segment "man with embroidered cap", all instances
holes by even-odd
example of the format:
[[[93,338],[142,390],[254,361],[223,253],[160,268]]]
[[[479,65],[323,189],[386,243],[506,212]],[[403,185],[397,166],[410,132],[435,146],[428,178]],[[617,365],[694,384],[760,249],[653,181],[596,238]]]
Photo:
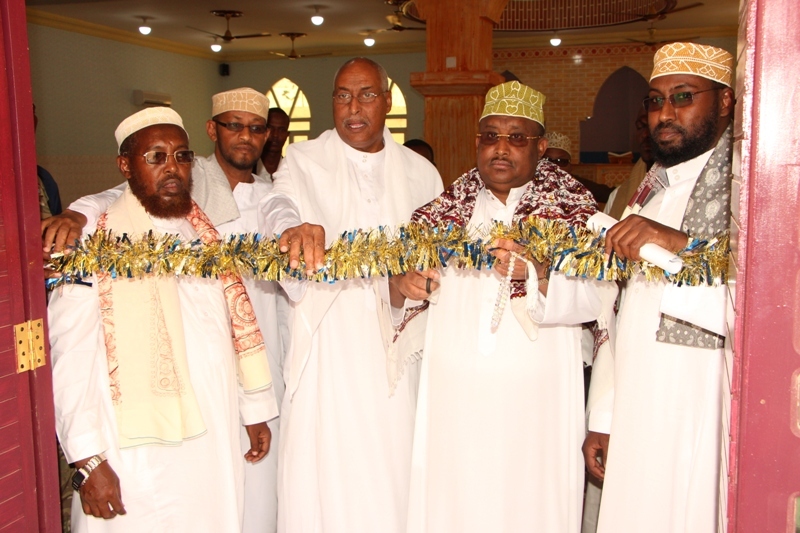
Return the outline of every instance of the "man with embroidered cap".
[[[88,284],[68,285],[53,292],[49,308],[57,430],[65,455],[78,468],[72,483],[81,496],[73,499],[72,530],[76,532],[205,531],[240,531],[242,518],[244,462],[240,448],[240,418],[246,426],[249,443],[244,459],[251,462],[262,460],[270,446],[270,432],[265,422],[278,414],[265,347],[240,276],[223,272],[218,279],[160,276],[128,278],[97,271]],[[187,240],[198,239],[207,244],[219,240],[219,235],[190,195],[192,153],[180,115],[168,108],[148,108],[124,119],[115,132],[119,148],[118,167],[128,183],[122,195],[86,231],[101,230],[135,239],[149,232],[176,234]]]
[[[221,234],[253,233],[257,231],[257,205],[272,189],[271,180],[251,173],[270,134],[267,121],[269,103],[265,95],[251,88],[239,88],[212,95],[212,118],[206,122],[206,132],[214,144],[214,153],[204,158],[195,158],[192,167],[193,184],[192,197],[206,214]],[[279,433],[279,420],[275,419],[269,422],[273,438],[272,450],[263,461],[245,465],[245,500],[244,533],[275,532],[277,527],[277,495],[276,488]],[[283,397],[282,362],[284,349],[282,339],[289,311],[288,302],[276,283],[245,278],[244,283],[249,293],[263,335],[272,374],[276,376],[274,391],[279,407]],[[93,225],[101,213],[121,194],[125,187],[124,182],[120,187],[81,199],[73,203],[67,216],[71,220],[75,215]]]
[[[614,384],[598,401],[590,414],[588,435],[584,448],[588,470],[605,479],[598,526],[599,533],[655,532],[664,533],[717,531],[722,421],[721,400],[726,329],[727,286],[676,286],[664,282],[647,282],[641,274],[629,280],[621,301],[614,355]],[[606,247],[618,256],[638,260],[641,245],[653,242],[675,253],[685,248],[692,238],[711,238],[729,229],[731,184],[732,127],[735,99],[732,88],[733,56],[720,48],[689,43],[669,43],[656,52],[648,97],[644,100],[656,161],[630,202],[621,222],[608,231]]]
[[[417,348],[398,354],[388,349],[393,334],[387,279],[356,279],[335,283],[281,282],[293,301],[294,316],[284,370],[287,391],[282,407],[279,476],[279,531],[291,533],[400,533],[405,531],[411,451],[421,339]],[[344,231],[397,225],[408,220],[413,210],[434,198],[442,189],[438,172],[426,159],[395,142],[384,122],[392,104],[386,71],[371,59],[357,58],[347,61],[335,75],[332,97],[335,128],[321,134],[317,139],[290,145],[274,177],[274,192],[261,204],[263,234],[279,234],[282,250],[288,251],[291,265],[298,267],[301,249],[306,271],[315,271],[322,266],[325,248]]]
[[[452,265],[439,273],[421,272],[393,278],[395,307],[404,306],[403,298],[423,300],[431,290],[415,432],[408,533],[476,533],[490,531],[579,532],[584,478],[580,447],[584,434],[581,324],[599,316],[598,282],[567,278],[524,254],[521,244],[501,239],[493,244],[497,261],[492,269],[462,270]],[[533,216],[581,227],[597,207],[589,192],[559,166],[541,158],[548,146],[544,134],[544,95],[514,80],[495,87],[488,92],[476,139],[477,166],[459,178],[435,200],[415,211],[412,220],[426,224],[454,223],[483,233],[497,221],[511,226]]]

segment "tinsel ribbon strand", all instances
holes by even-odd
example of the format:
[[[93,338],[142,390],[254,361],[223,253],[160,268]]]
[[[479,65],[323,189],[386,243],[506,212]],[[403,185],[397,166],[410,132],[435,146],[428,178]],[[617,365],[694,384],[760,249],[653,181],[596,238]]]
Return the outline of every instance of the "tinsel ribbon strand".
[[[216,243],[204,244],[198,240],[186,241],[175,235],[148,233],[138,238],[99,231],[84,238],[68,253],[54,255],[50,266],[63,276],[50,285],[86,278],[101,270],[117,277],[167,276],[172,275],[216,278],[223,272],[237,272],[242,276],[259,280],[278,281],[289,278],[331,283],[346,280],[400,275],[413,270],[437,269],[452,266],[463,269],[491,268],[495,260],[490,246],[498,238],[512,239],[523,247],[523,255],[543,263],[549,261],[551,270],[570,276],[605,281],[627,280],[641,271],[649,281],[664,280],[679,285],[718,285],[727,283],[729,240],[727,232],[708,240],[696,239],[677,255],[684,261],[682,271],[672,275],[649,263],[606,256],[604,247],[605,235],[582,227],[568,225],[561,221],[530,217],[510,227],[499,223],[489,228],[471,228],[445,223],[435,226],[416,223],[407,223],[395,229],[381,228],[345,232],[327,249],[323,268],[312,275],[307,275],[302,259],[297,269],[289,269],[288,254],[280,252],[277,240],[253,233],[230,236]]]

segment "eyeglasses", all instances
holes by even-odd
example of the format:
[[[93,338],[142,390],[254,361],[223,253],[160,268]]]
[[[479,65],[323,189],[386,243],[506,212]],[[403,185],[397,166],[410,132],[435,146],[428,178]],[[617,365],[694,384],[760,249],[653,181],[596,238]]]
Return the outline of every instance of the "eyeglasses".
[[[190,150],[180,150],[182,151],[177,151],[172,154],[160,151],[150,151],[140,155],[145,158],[146,163],[152,165],[161,165],[166,164],[170,156],[174,158],[175,162],[179,164],[191,164],[194,159],[194,152]]]
[[[693,92],[681,92],[672,94],[667,97],[650,97],[643,100],[643,105],[646,111],[653,112],[663,109],[667,99],[674,108],[680,108],[688,106],[692,104],[695,95],[706,92],[719,90],[724,88],[719,87]]]
[[[237,133],[242,132],[246,127],[251,134],[261,135],[266,133],[270,129],[268,125],[264,124],[256,124],[246,125],[239,123],[235,122],[227,123],[214,119],[217,124],[224,127],[230,131]]]
[[[382,91],[377,93],[373,92],[368,92],[360,94],[356,97],[357,101],[363,104],[371,103],[376,100],[378,96],[380,96],[389,91]],[[333,95],[334,103],[340,105],[346,105],[350,104],[353,98],[353,94],[341,92]]]
[[[501,138],[505,138],[509,144],[515,147],[522,148],[527,146],[529,140],[541,138],[538,136],[527,136],[522,133],[500,134],[489,131],[478,133],[476,136],[481,144],[488,146],[496,144]]]
[[[542,159],[551,162],[562,168],[570,165],[571,161],[569,158],[556,158],[545,156],[540,159]]]

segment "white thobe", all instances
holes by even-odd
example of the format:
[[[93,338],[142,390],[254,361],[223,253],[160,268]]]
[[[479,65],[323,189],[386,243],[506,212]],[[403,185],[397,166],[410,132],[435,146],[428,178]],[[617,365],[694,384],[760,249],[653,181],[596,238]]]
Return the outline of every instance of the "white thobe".
[[[430,305],[415,433],[408,533],[561,532],[577,532],[580,525],[584,470],[580,448],[584,437],[583,366],[581,348],[581,323],[596,319],[601,310],[593,281],[569,279],[560,274],[552,274],[546,298],[538,291],[507,305],[496,331],[490,326],[501,278],[494,270],[461,270],[454,267],[443,270],[440,289]],[[494,220],[510,224],[525,187],[511,190],[505,206],[486,188],[479,193],[469,226],[488,228]],[[533,306],[533,315],[525,311],[526,297]]]
[[[601,398],[590,416],[590,430],[611,434],[598,527],[598,533],[703,533],[716,531],[718,495],[721,412],[721,384],[724,353],[722,349],[706,349],[656,342],[661,312],[725,335],[726,287],[678,287],[662,282],[648,283],[641,275],[630,280],[624,292],[618,320],[614,373],[614,388],[606,393],[606,403]],[[680,229],[686,207],[698,177],[710,155],[710,151],[694,159],[667,169],[669,186],[661,190],[644,206],[639,214],[673,228]],[[603,403],[614,405],[612,411],[602,408]]]
[[[258,202],[272,190],[271,180],[255,175],[253,183],[238,183],[233,191],[223,171],[213,154],[205,158],[197,158],[192,167],[193,184],[192,197],[213,223],[220,234],[227,235],[256,232],[258,228],[257,215]],[[288,336],[287,327],[290,308],[287,298],[276,283],[253,280],[245,277],[243,281],[250,297],[264,340],[273,381],[273,390],[279,409],[284,395],[283,368],[284,341]],[[268,422],[272,435],[270,451],[265,458],[257,463],[245,463],[245,509],[243,527],[243,533],[274,533],[277,528],[277,496],[276,485],[280,424],[277,418]],[[77,200],[69,208],[86,215],[90,225],[94,225],[95,221],[122,192],[126,184],[122,186]],[[249,450],[249,441],[244,426],[241,430],[242,454]]]
[[[279,472],[279,531],[287,533],[402,533],[405,529],[412,440],[419,366],[410,364],[391,397],[387,376],[387,361],[377,307],[388,300],[388,281],[384,280],[352,280],[331,284],[292,282],[283,285],[295,303],[295,317],[285,367],[287,393],[282,406]],[[375,154],[357,151],[344,144],[332,130],[312,141],[291,145],[275,177],[276,191],[285,190],[264,202],[265,233],[279,233],[305,220],[326,225],[328,245],[342,231],[398,223],[399,194],[418,205],[407,205],[404,216],[409,218],[413,210],[433,198],[441,189],[436,171],[427,161],[393,142],[387,130],[384,137],[387,147]],[[310,301],[332,300],[318,324],[312,324],[302,305]],[[320,197],[321,209],[308,209],[309,201],[297,190]],[[299,353],[303,334],[311,336],[307,352]]]
[[[84,515],[79,497],[73,498],[72,529],[77,533],[164,531],[177,532],[220,531],[240,531],[243,510],[244,462],[240,447],[240,417],[247,425],[269,420],[278,414],[272,390],[245,394],[238,384],[228,311],[220,280],[188,278],[178,278],[177,284],[190,379],[207,432],[174,446],[151,445],[119,450],[115,411],[111,401],[104,335],[96,286],[68,285],[54,292],[49,307],[50,336],[52,349],[54,394],[58,436],[68,461],[73,462],[103,452],[120,480],[121,494],[127,513],[108,520]],[[189,239],[198,237],[186,219],[153,220],[154,228],[159,232],[180,234]]]

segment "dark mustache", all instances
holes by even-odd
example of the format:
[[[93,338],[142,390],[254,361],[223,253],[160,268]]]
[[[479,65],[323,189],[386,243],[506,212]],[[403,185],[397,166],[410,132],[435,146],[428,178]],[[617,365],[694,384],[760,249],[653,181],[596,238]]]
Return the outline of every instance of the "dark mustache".
[[[663,131],[669,131],[679,133],[684,135],[687,133],[686,130],[678,126],[666,123],[661,123],[653,130],[652,134],[654,136]]]

